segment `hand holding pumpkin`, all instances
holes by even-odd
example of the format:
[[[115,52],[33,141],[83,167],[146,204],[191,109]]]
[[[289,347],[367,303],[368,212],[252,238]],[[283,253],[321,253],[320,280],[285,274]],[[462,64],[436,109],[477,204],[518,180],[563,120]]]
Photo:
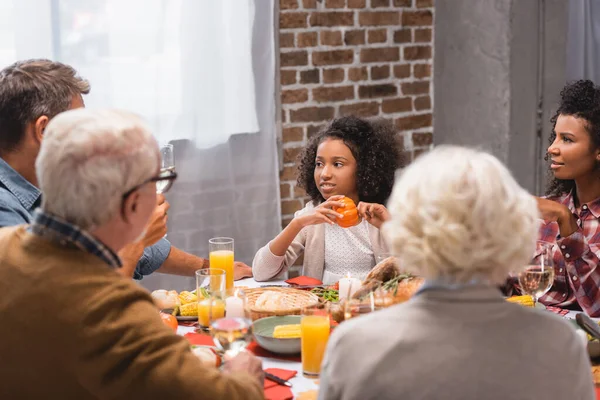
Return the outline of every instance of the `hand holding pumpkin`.
[[[363,218],[368,222],[377,228],[380,229],[383,223],[389,220],[390,216],[389,212],[386,207],[381,204],[376,203],[372,203],[360,202],[357,207],[359,216]]]
[[[315,225],[325,223],[334,224],[337,218],[341,218],[344,216],[335,209],[344,208],[344,204],[341,200],[345,197],[337,194],[336,196],[332,196],[324,202],[320,204],[313,209],[295,218],[302,228],[311,225]]]

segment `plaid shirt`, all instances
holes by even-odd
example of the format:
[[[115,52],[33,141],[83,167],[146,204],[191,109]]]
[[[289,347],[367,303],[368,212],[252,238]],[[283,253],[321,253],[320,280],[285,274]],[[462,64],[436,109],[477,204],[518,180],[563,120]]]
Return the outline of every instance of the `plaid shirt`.
[[[34,213],[32,223],[28,230],[38,235],[65,246],[73,246],[92,254],[100,258],[110,266],[119,269],[122,265],[120,258],[110,249],[87,232],[68,222],[55,216],[45,213],[38,208]]]
[[[546,223],[541,226],[538,239],[556,244],[553,249],[553,259],[555,267],[555,277],[553,286],[540,300],[543,304],[561,307],[567,307],[578,306],[592,317],[600,317],[600,198],[586,204],[582,204],[579,215],[575,207],[572,194],[566,194],[559,198],[551,199],[567,206],[577,219],[578,230],[566,237],[560,237],[558,224],[556,222]]]

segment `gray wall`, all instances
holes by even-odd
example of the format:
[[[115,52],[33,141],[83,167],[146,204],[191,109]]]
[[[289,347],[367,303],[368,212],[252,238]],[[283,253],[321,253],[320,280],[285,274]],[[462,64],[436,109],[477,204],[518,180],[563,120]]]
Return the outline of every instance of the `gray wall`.
[[[480,147],[491,152],[507,163],[520,183],[531,192],[540,193],[543,186],[545,166],[543,162],[549,130],[548,121],[564,79],[567,13],[566,3],[560,0],[436,0],[434,75],[434,144],[455,144]]]

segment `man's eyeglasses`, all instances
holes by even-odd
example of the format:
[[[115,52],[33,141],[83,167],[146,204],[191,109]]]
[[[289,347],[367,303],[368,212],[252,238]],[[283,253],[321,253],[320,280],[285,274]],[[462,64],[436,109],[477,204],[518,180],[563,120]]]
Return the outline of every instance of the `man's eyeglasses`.
[[[172,170],[161,170],[158,175],[154,176],[135,186],[129,190],[123,195],[123,199],[125,199],[135,191],[144,185],[151,182],[155,182],[157,187],[161,189],[156,191],[159,193],[165,193],[171,188],[172,184],[177,177],[178,176],[176,172]]]

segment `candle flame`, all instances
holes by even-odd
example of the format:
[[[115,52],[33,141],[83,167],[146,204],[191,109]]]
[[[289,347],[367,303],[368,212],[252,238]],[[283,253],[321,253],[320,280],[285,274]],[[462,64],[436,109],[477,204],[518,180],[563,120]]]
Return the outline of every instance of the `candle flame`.
[[[349,272],[347,272],[346,277],[348,279],[352,278],[351,277],[351,273]]]

